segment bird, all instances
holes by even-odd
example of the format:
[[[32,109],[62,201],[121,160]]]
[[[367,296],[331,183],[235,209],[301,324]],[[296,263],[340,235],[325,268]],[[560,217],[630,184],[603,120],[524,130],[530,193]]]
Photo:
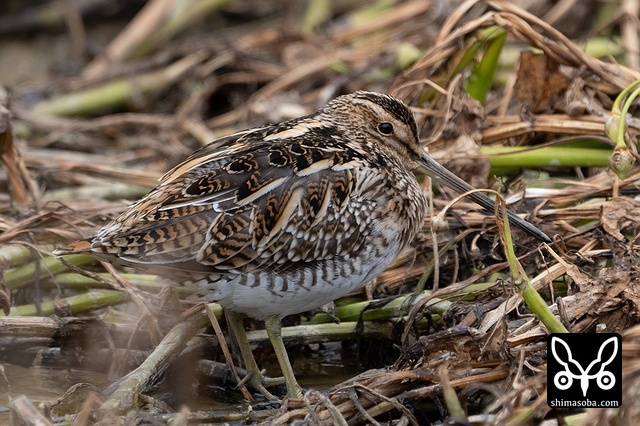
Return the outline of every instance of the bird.
[[[53,254],[57,256],[89,252],[99,259],[153,271],[183,282],[207,301],[219,303],[225,310],[248,372],[247,381],[268,399],[278,399],[266,388],[285,382],[288,398],[301,398],[303,394],[293,372],[281,335],[281,318],[316,309],[357,289],[373,279],[387,267],[421,230],[428,207],[427,197],[413,171],[422,171],[438,182],[462,193],[475,189],[437,163],[421,146],[416,121],[410,108],[390,95],[366,91],[357,91],[333,99],[314,113],[279,123],[241,131],[218,139],[203,147],[166,173],[156,187],[92,236],[57,249]],[[278,360],[283,378],[268,378],[263,376],[252,354],[242,322],[244,316],[263,321]],[[541,241],[550,242],[549,236],[508,210],[508,218],[515,225]],[[468,197],[486,209],[494,209],[494,202],[483,193],[473,192]]]

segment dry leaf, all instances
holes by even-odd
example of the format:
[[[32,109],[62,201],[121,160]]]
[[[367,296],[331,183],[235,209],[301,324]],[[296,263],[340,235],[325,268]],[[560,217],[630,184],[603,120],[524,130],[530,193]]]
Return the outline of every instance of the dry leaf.
[[[563,99],[563,94],[569,85],[568,78],[560,72],[558,63],[548,56],[544,54],[537,54],[531,51],[523,51],[520,56],[520,63],[515,88],[516,99],[521,106],[523,111],[529,112],[534,114],[551,113],[558,109],[555,105]]]
[[[635,234],[640,227],[640,202],[630,198],[615,198],[602,204],[600,219],[603,228],[605,232],[620,241],[624,241],[625,237],[622,232],[632,232]]]

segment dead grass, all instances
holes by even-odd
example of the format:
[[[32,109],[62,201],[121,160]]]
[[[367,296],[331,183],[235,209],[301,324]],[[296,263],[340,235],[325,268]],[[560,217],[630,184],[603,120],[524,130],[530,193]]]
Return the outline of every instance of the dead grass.
[[[396,364],[365,372],[325,392],[309,391],[303,400],[289,400],[281,407],[229,412],[226,418],[205,410],[180,410],[152,397],[154,382],[166,380],[162,373],[186,358],[204,324],[200,317],[175,324],[188,303],[179,289],[166,293],[162,280],[141,275],[119,279],[121,272],[81,258],[74,261],[89,273],[73,274],[49,254],[53,247],[91,234],[131,201],[145,193],[163,172],[198,147],[234,130],[293,117],[312,111],[337,94],[363,89],[390,92],[415,107],[424,139],[435,158],[475,186],[495,185],[516,200],[510,208],[530,214],[528,219],[554,238],[553,246],[541,245],[518,234],[515,249],[523,268],[554,313],[571,332],[609,331],[623,333],[625,401],[637,400],[639,299],[637,169],[622,179],[609,172],[606,161],[615,144],[605,136],[615,96],[640,77],[635,56],[638,30],[630,16],[620,15],[599,30],[615,38],[606,54],[592,53],[542,19],[505,1],[464,1],[454,10],[435,9],[435,2],[405,1],[377,13],[362,2],[333,5],[334,9],[317,19],[298,5],[288,14],[289,2],[264,2],[264,9],[252,10],[252,2],[238,1],[221,6],[227,15],[205,10],[218,26],[197,25],[188,17],[173,17],[190,30],[175,38],[161,1],[149,2],[116,38],[72,77],[16,86],[0,113],[0,157],[5,167],[1,183],[8,193],[0,196],[0,259],[2,263],[2,309],[0,340],[14,344],[37,334],[53,345],[69,345],[69,335],[79,332],[119,353],[148,355],[142,367],[98,397],[90,396],[76,413],[81,424],[105,424],[116,415],[126,421],[153,419],[154,424],[238,421],[286,424],[299,419],[311,424],[417,424],[446,419],[487,424],[529,424],[566,415],[546,406],[546,327],[526,307],[516,285],[511,283],[493,219],[466,202],[455,203],[449,215],[450,228],[432,237],[429,219],[420,238],[388,271],[353,296],[358,301],[384,299],[367,306],[341,307],[336,315],[364,330],[360,338],[383,336],[400,349]],[[508,33],[501,64],[484,105],[468,96],[465,89],[473,69],[464,56],[481,57],[486,28],[502,28]],[[634,403],[618,411],[587,409],[583,424],[640,423]],[[496,168],[486,155],[509,156],[504,147],[522,147],[535,164]],[[127,310],[105,309],[99,298],[114,289],[129,295]],[[352,338],[332,329],[332,337],[322,337],[329,315],[319,314],[303,325],[316,327],[318,341]],[[640,131],[634,103],[626,132],[632,156]],[[41,321],[16,318],[18,306],[32,306]],[[34,405],[18,399],[11,409],[22,419]],[[390,316],[386,297],[406,297]],[[101,332],[77,319],[80,315],[98,318]],[[448,193],[436,196],[434,216],[447,204]],[[596,28],[580,40],[593,45],[600,36]],[[91,294],[93,304],[79,306],[74,296]],[[83,44],[81,28],[73,27],[75,46]],[[46,302],[51,302],[54,322],[41,312]],[[173,41],[151,46],[154,33]],[[490,183],[492,174],[505,172],[505,182]],[[238,24],[232,16],[252,17],[251,25]],[[561,11],[551,8],[545,18],[562,19]],[[430,288],[436,279],[438,291],[420,290],[418,281]],[[589,164],[580,163],[593,152],[600,155]],[[509,62],[507,52],[515,52],[518,59]],[[301,338],[291,326],[291,341]],[[399,59],[399,51],[413,56]],[[398,62],[413,64],[403,70]]]

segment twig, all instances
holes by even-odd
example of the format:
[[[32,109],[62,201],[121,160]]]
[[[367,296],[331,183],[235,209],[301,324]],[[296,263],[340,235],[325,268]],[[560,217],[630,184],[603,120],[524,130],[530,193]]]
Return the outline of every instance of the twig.
[[[117,387],[106,402],[101,406],[101,410],[123,413],[134,407],[136,394],[143,393],[157,380],[184,348],[186,344],[207,322],[207,317],[204,312],[200,312],[175,326],[163,339],[150,356],[137,368],[122,379]]]

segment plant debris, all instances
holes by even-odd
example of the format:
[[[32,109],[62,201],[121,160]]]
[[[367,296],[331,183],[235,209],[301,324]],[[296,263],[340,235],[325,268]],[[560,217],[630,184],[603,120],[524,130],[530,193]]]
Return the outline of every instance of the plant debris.
[[[638,168],[634,166],[640,129],[633,83],[639,79],[637,12],[613,16],[606,27],[594,21],[602,4],[579,1],[585,24],[578,28],[558,23],[573,16],[556,2],[534,1],[527,11],[509,1],[423,2],[227,1],[185,2],[155,0],[148,2],[112,2],[118,12],[100,12],[99,2],[40,2],[64,6],[53,24],[35,19],[31,8],[16,6],[14,23],[0,26],[16,40],[0,44],[0,53],[23,45],[36,49],[40,37],[45,37],[64,54],[38,53],[53,71],[38,80],[22,75],[6,77],[9,90],[0,93],[0,281],[0,356],[3,366],[0,388],[6,388],[13,424],[193,424],[197,423],[312,424],[530,424],[573,416],[587,424],[639,424],[638,399],[640,271],[638,257]],[[55,247],[90,235],[152,187],[164,172],[198,148],[233,131],[308,114],[335,96],[360,89],[386,92],[405,100],[415,111],[423,140],[435,159],[475,186],[499,191],[514,209],[553,238],[553,243],[540,245],[517,230],[509,231],[494,214],[438,188],[421,236],[376,280],[327,309],[288,319],[282,333],[295,366],[319,358],[309,369],[327,370],[328,386],[316,375],[303,398],[272,406],[236,382],[244,370],[232,370],[221,353],[228,343],[234,363],[239,363],[233,340],[212,332],[201,301],[193,299],[180,283],[103,264],[88,256],[50,257]],[[546,403],[547,335],[558,328],[577,333],[608,331],[622,333],[624,403],[621,409],[552,410]],[[35,372],[86,370],[104,377],[109,385],[76,381],[52,398],[13,392],[21,381],[13,365]],[[248,336],[270,374],[272,354],[262,346],[268,340],[260,324],[253,324]],[[621,178],[608,168],[620,145],[631,158]],[[211,304],[211,313],[226,331],[221,307]],[[334,358],[349,377],[335,378]],[[531,300],[531,291],[543,303],[542,313]]]

